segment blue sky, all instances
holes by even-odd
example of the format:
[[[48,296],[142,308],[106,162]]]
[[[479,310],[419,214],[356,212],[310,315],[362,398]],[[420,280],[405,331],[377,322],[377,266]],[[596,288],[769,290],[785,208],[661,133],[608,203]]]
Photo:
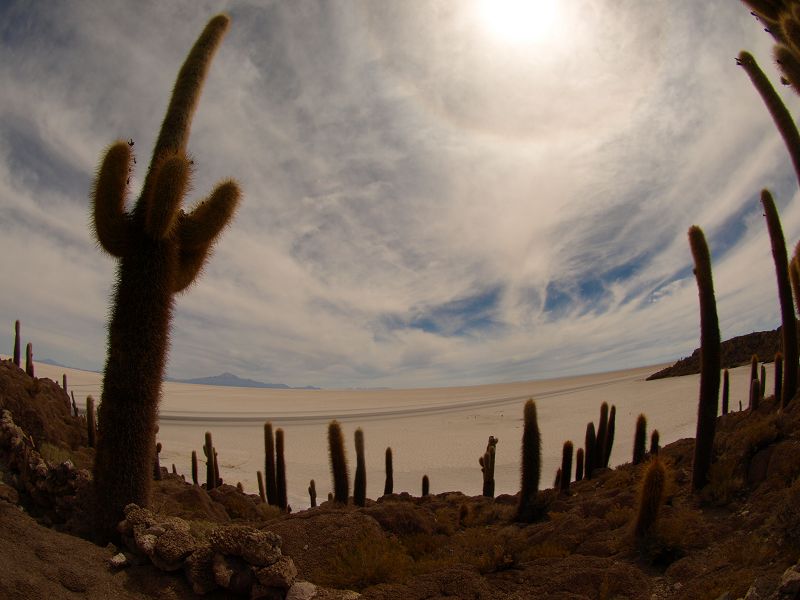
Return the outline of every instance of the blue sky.
[[[789,245],[800,237],[797,185],[788,157],[763,105],[734,58],[741,49],[751,50],[775,82],[770,38],[738,1],[562,1],[545,37],[518,41],[489,27],[479,1],[291,2],[90,2],[4,2],[0,8],[0,259],[2,274],[0,348],[12,349],[14,318],[37,355],[82,368],[101,369],[105,359],[105,323],[116,264],[97,248],[89,229],[88,192],[104,148],[117,139],[134,138],[138,164],[130,185],[135,200],[178,68],[208,18],[224,10],[233,20],[207,80],[189,143],[196,169],[188,205],[201,200],[218,180],[233,176],[245,190],[241,211],[218,245],[200,281],[177,299],[168,375],[185,379],[227,371],[258,380],[329,387],[420,387],[534,379],[673,361],[697,347],[699,315],[686,231],[692,223],[703,227],[710,242],[723,338],[777,326],[779,310],[769,242],[758,199],[761,188],[774,190]],[[797,113],[798,100],[782,87],[787,104]]]

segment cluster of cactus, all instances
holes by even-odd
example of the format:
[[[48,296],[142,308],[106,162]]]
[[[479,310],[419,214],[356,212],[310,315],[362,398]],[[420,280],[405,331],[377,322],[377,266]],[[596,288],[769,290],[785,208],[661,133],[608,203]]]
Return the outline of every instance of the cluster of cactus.
[[[613,445],[615,433],[616,407],[612,405],[610,411],[607,402],[602,402],[600,410],[600,418],[596,430],[593,422],[588,422],[586,430],[584,452],[582,456],[582,478],[591,479],[595,470],[601,468],[607,468],[609,463]],[[579,479],[576,473],[576,481]]]
[[[495,468],[496,446],[499,440],[490,434],[485,453],[478,459],[483,477],[483,482],[482,495],[490,498],[494,498],[495,482],[494,476],[495,472]]]
[[[15,331],[13,353],[13,362],[16,366],[21,368],[21,349],[20,326],[20,320],[15,320]],[[32,343],[29,342],[26,346],[26,359],[25,370],[27,375],[34,378],[34,367],[33,358]]]
[[[155,444],[155,430],[175,293],[183,292],[198,276],[216,239],[235,213],[240,194],[237,184],[230,180],[220,183],[207,199],[188,214],[181,209],[181,202],[190,185],[191,162],[186,152],[191,123],[211,60],[230,22],[222,15],[212,18],[194,45],[179,73],[138,201],[129,213],[125,208],[132,158],[132,142],[118,141],[109,147],[98,171],[92,194],[94,230],[100,246],[119,261],[108,335],[108,350],[99,415],[102,428],[98,441],[94,470],[95,530],[98,540],[117,538],[116,525],[121,520],[124,506],[133,503],[147,507],[150,497],[150,472]]]

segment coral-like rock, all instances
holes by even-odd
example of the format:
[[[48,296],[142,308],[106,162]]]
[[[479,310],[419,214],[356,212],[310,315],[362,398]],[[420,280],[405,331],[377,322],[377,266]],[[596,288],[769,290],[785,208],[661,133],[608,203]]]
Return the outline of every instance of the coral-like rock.
[[[237,594],[249,594],[254,583],[256,583],[256,577],[250,564],[236,556],[226,556],[216,552],[213,557],[212,566],[215,581],[219,585]]]
[[[184,572],[193,589],[194,593],[201,595],[208,593],[217,587],[212,568],[214,553],[210,546],[205,545],[196,547],[194,551],[188,556],[184,563]]]
[[[281,588],[285,590],[291,587],[297,575],[297,570],[293,561],[290,557],[285,556],[281,556],[276,562],[269,566],[256,570],[256,575],[260,584],[266,587],[272,587]]]
[[[282,541],[278,535],[270,531],[261,530],[246,526],[223,526],[212,531],[209,541],[214,551],[225,555],[241,557],[250,564],[260,567],[268,566],[276,562],[281,556],[280,548]]]

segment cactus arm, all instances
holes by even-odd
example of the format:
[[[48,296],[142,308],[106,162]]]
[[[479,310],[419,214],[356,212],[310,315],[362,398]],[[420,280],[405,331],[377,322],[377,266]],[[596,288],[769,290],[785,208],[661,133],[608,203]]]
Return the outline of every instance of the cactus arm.
[[[91,196],[93,226],[97,240],[102,248],[114,257],[122,257],[126,251],[130,234],[130,222],[124,208],[127,192],[127,184],[132,154],[130,146],[124,141],[117,141],[109,147],[97,174]]]
[[[220,233],[230,222],[237,208],[241,195],[240,189],[237,183],[231,180],[227,180],[217,185],[217,186],[209,197],[197,206],[181,220],[179,231],[181,248],[197,249],[211,244]]]
[[[188,186],[190,173],[189,162],[185,156],[181,155],[168,156],[158,168],[156,182],[151,196],[143,197],[144,204],[144,229],[147,235],[156,240],[162,240],[170,237],[181,213],[180,204]]]
[[[769,111],[788,149],[792,163],[798,178],[800,181],[800,134],[789,112],[774,88],[758,65],[753,56],[743,50],[736,61],[744,68]]]
[[[176,81],[171,98],[153,153],[151,165],[158,165],[164,156],[185,153],[190,131],[192,119],[197,106],[204,81],[215,53],[229,25],[230,19],[225,15],[218,15],[211,20],[195,43],[181,68]],[[154,185],[154,174],[151,169],[145,181],[143,197],[148,196],[150,188]]]

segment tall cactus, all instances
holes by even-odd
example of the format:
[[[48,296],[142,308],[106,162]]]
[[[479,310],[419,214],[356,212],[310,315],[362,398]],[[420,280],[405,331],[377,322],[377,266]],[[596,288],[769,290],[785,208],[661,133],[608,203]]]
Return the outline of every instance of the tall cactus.
[[[600,418],[598,424],[596,442],[595,447],[596,467],[601,468],[605,468],[605,447],[607,440],[609,413],[609,407],[606,401],[601,403]]]
[[[785,358],[787,367],[784,372],[782,386],[783,398],[776,397],[776,401],[781,403],[785,407],[796,392],[798,387],[798,346],[797,327],[792,294],[786,245],[778,213],[773,199],[769,191],[763,189],[761,199],[767,224],[775,267],[782,324],[782,351]],[[766,383],[762,381],[762,389]]]
[[[366,467],[365,460],[364,437],[362,428],[357,428],[354,435],[356,454],[356,470],[354,480],[353,500],[356,506],[365,506],[366,498]]]
[[[385,480],[384,495],[389,495],[393,493],[393,455],[391,447],[387,447],[385,453]]]
[[[192,450],[191,457],[191,471],[192,481],[194,485],[199,485],[198,478],[198,467],[197,452],[194,450]]]
[[[205,443],[203,447],[203,451],[206,457],[206,489],[209,491],[217,486],[218,474],[218,470],[216,464],[216,452],[213,446],[212,437],[211,433],[207,431],[205,434]]]
[[[87,426],[88,444],[90,448],[96,448],[97,428],[96,422],[95,403],[94,398],[90,395],[86,399],[86,408]]]
[[[124,210],[133,151],[128,142],[118,141],[110,146],[101,165],[92,191],[93,225],[100,246],[119,261],[108,335],[108,349],[99,414],[101,427],[94,469],[96,535],[100,539],[116,538],[116,526],[127,503],[150,504],[150,471],[155,443],[155,427],[166,358],[174,295],[186,289],[199,274],[217,237],[232,218],[240,197],[238,185],[230,179],[219,184],[208,198],[187,214],[179,207],[189,186],[191,162],[186,154],[191,122],[211,60],[229,25],[229,18],[222,15],[213,18],[196,41],[179,73],[138,201],[129,213]]]
[[[288,505],[285,457],[284,446],[284,431],[279,427],[275,432],[276,467],[275,472],[276,494],[277,506],[286,512]]]
[[[494,498],[495,481],[494,477],[495,469],[496,445],[498,440],[494,436],[490,436],[488,441],[486,450],[483,456],[479,458],[479,462],[483,476],[483,485],[482,496]]]
[[[572,467],[573,449],[573,443],[570,441],[566,441],[563,446],[562,453],[561,480],[560,478],[560,492],[565,493],[569,492],[569,487],[571,480]]]
[[[592,475],[596,465],[595,449],[596,447],[596,436],[593,422],[589,422],[586,429],[585,440],[584,471],[584,479],[592,479]]]
[[[425,497],[429,496],[430,492],[430,482],[427,474],[422,477],[422,484],[421,497]]]
[[[344,439],[340,424],[335,420],[329,424],[328,433],[329,450],[334,491],[334,496],[333,500],[338,504],[346,505],[348,501],[349,489],[349,479],[347,463],[344,445]]]
[[[317,507],[316,501],[317,495],[316,491],[315,480],[311,479],[308,489],[310,500],[310,507]]]
[[[697,425],[694,454],[692,488],[696,493],[707,484],[712,456],[719,396],[721,351],[720,333],[715,300],[711,267],[711,258],[702,230],[696,226],[689,228],[688,236],[695,265],[694,270],[698,287],[700,310],[701,342],[701,367]]]
[[[268,504],[278,506],[277,493],[275,455],[275,443],[273,429],[271,422],[265,422],[264,427],[265,466],[265,491]]]
[[[538,495],[541,472],[541,439],[538,424],[536,405],[532,398],[526,402],[524,409],[524,421],[521,453],[522,457],[521,478],[521,488],[517,513],[517,521],[524,522],[532,522],[538,515]]]
[[[576,452],[576,468],[575,481],[581,481],[584,476],[584,448],[578,448]]]
[[[20,321],[16,319],[15,324],[15,334],[13,354],[13,361],[16,366],[19,367],[21,366],[21,355],[20,332]]]
[[[609,467],[611,453],[613,448],[615,433],[616,407],[613,404],[610,410],[605,445],[604,443],[605,452],[602,466],[605,468]]]
[[[724,369],[723,374],[722,388],[721,407],[722,414],[724,415],[728,414],[729,410],[729,394],[730,384],[729,373],[728,369]],[[776,387],[778,384],[776,378]]]
[[[26,365],[25,369],[27,375],[33,378],[35,376],[34,369],[33,354],[32,347],[32,343],[29,342],[26,346]]]
[[[663,499],[666,480],[666,471],[660,460],[656,458],[650,462],[645,475],[640,495],[638,512],[634,529],[634,534],[638,541],[648,536],[656,522]]]
[[[635,465],[640,464],[645,459],[646,437],[646,418],[644,414],[640,414],[637,419],[635,428],[635,432],[633,450],[633,456],[632,463]]]
[[[257,481],[259,496],[266,505],[267,501],[266,494],[264,484],[263,474],[259,469],[257,472]]]

